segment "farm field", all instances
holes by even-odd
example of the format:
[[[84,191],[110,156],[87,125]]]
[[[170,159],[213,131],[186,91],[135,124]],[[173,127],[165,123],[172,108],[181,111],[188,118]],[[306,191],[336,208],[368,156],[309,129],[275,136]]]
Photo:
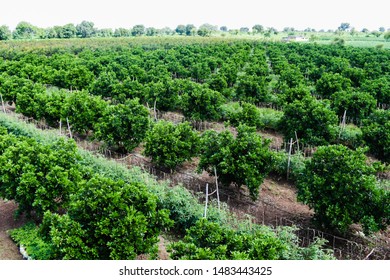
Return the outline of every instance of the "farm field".
[[[10,226],[0,223],[0,258],[16,258],[8,234],[18,244],[22,244],[33,259],[330,259],[390,259],[389,235],[390,211],[390,51],[383,47],[354,47],[347,44],[288,43],[242,38],[141,37],[131,38],[12,41],[0,44],[0,90],[2,106],[0,116],[0,205],[1,212],[11,203],[6,219],[10,223],[10,214],[15,208],[22,218]]]

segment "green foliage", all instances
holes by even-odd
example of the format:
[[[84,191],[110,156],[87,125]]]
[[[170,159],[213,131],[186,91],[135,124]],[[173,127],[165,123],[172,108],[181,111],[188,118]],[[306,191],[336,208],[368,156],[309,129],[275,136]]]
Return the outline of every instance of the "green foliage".
[[[362,131],[360,128],[352,124],[347,124],[344,129],[339,128],[339,133],[338,131],[339,136],[338,141],[341,141],[342,144],[351,148],[357,148],[363,146]]]
[[[8,40],[12,38],[12,34],[8,26],[4,25],[3,25],[1,26],[0,27],[0,41],[4,40]]]
[[[296,153],[291,155],[290,158],[290,168],[289,172],[287,172],[288,164],[288,155],[289,154],[284,151],[279,151],[281,152],[274,152],[273,157],[273,161],[271,173],[277,174],[278,175],[284,177],[289,173],[289,179],[293,180],[294,181],[301,176],[305,166],[305,159],[302,153]]]
[[[60,216],[56,214],[46,213],[41,228],[41,232],[45,239],[52,244],[56,257],[63,259],[133,259],[140,254],[152,254],[156,252],[155,244],[161,231],[172,226],[172,222],[168,217],[168,211],[157,209],[156,197],[148,192],[146,186],[140,183],[126,183],[122,181],[116,181],[96,175],[86,182],[80,184],[80,191],[74,197],[67,214]]]
[[[11,135],[0,136],[3,144],[0,150],[0,197],[8,199],[14,199],[18,204],[18,214],[25,212],[29,214],[33,211],[38,218],[42,217],[44,212],[48,210],[53,211],[57,211],[68,204],[70,200],[70,195],[75,191],[77,183],[80,179],[80,172],[77,163],[79,158],[77,154],[75,142],[67,142],[62,139],[48,145],[43,145],[29,138],[17,138]]]
[[[266,101],[267,93],[266,81],[265,76],[247,75],[238,77],[236,89],[236,99],[240,101],[244,101],[252,103]]]
[[[198,170],[206,170],[209,174],[214,175],[214,167],[217,170],[218,178],[226,187],[233,183],[238,187],[245,185],[248,189],[252,198],[257,199],[260,186],[271,168],[272,155],[268,147],[270,142],[263,139],[257,134],[255,129],[241,124],[237,129],[238,133],[236,138],[233,137],[232,133],[226,130],[220,133],[213,131],[207,131],[202,135],[201,144],[201,155]]]
[[[330,98],[334,93],[342,91],[346,91],[350,89],[351,85],[351,83],[350,79],[343,77],[341,74],[337,73],[329,73],[325,72],[317,82],[316,85],[316,93],[323,96],[325,98]]]
[[[362,84],[361,89],[362,91],[367,92],[370,94],[380,103],[390,104],[390,76],[383,76],[379,78],[372,80],[367,80]]]
[[[85,21],[85,20],[76,26],[77,35],[82,38],[88,38],[93,36],[96,31],[94,27],[94,23],[93,22]]]
[[[145,140],[145,147],[144,154],[152,158],[152,162],[162,167],[170,169],[174,169],[179,165],[197,155],[199,148],[199,137],[195,131],[192,128],[188,122],[175,125],[173,123],[165,121],[160,121],[153,125],[152,129],[148,131]]]
[[[338,119],[335,113],[326,106],[326,104],[320,102],[310,97],[311,98],[306,98],[301,101],[295,101],[284,108],[284,114],[280,121],[279,126],[280,131],[284,133],[285,141],[289,141],[291,138],[295,139],[296,137],[295,133],[297,133],[298,138],[301,143],[316,145],[326,144],[333,141],[336,135],[336,128],[338,121]]]
[[[370,115],[376,108],[377,101],[370,94],[362,92],[338,92],[332,95],[333,102],[331,106],[338,116],[341,117],[343,116],[345,109],[347,112],[347,116],[351,118],[356,122],[364,119]]]
[[[44,101],[46,89],[45,87],[39,84],[34,84],[34,85],[23,87],[19,93],[17,93],[16,100],[16,112],[21,113],[27,117],[31,117],[35,119],[40,119],[41,113],[43,109],[44,105]]]
[[[361,223],[365,232],[375,231],[386,228],[390,221],[388,215],[389,202],[384,190],[376,187],[375,170],[372,166],[367,165],[364,151],[360,149],[353,151],[342,145],[320,146],[311,160],[305,163],[305,169],[302,175],[298,179],[298,198],[309,206],[314,209],[317,223],[326,228],[336,229],[342,232],[346,232],[352,223]]]
[[[370,152],[381,160],[385,162],[390,163],[390,110],[377,110],[372,114],[365,120],[364,119],[362,129],[363,135],[363,139],[368,146],[370,150]]]
[[[48,243],[43,240],[39,233],[39,229],[33,222],[29,222],[20,228],[14,229],[10,231],[10,236],[15,242],[17,244],[24,247],[29,257],[34,260],[50,260],[54,259],[53,251],[51,247]]]
[[[223,102],[223,96],[218,92],[210,89],[206,87],[195,86],[191,91],[185,93],[182,97],[182,109],[183,113],[186,118],[198,121],[211,120],[216,120],[220,118],[220,107]]]
[[[308,87],[300,85],[301,86],[289,88],[285,91],[279,94],[278,97],[278,104],[282,106],[289,104],[297,100],[300,101],[302,100],[310,97],[310,90]]]
[[[90,95],[87,91],[76,91],[69,94],[65,100],[61,113],[63,123],[67,123],[66,122],[68,118],[72,131],[75,132],[84,134],[94,129],[95,122],[96,124],[100,117],[102,117],[104,112],[108,106],[107,103],[98,96],[94,96]]]
[[[307,248],[301,248],[297,246],[298,240],[292,232],[292,229],[278,229],[274,231],[267,227],[263,226],[253,226],[252,229],[243,229],[235,230],[227,226],[201,219],[194,226],[187,230],[187,233],[183,240],[171,244],[169,248],[171,258],[175,260],[272,260],[295,259],[334,259],[330,252],[322,249],[323,241],[318,241]]]
[[[97,139],[105,141],[107,145],[116,147],[121,150],[130,152],[142,142],[146,135],[146,133],[149,127],[149,112],[145,106],[141,105],[137,99],[132,100],[128,100],[125,104],[111,105],[107,107],[103,113],[103,115],[95,125],[95,136]]]

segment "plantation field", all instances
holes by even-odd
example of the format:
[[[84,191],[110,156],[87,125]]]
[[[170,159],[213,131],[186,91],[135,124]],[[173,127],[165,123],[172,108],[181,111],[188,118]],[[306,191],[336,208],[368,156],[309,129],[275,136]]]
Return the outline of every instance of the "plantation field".
[[[124,259],[147,258],[194,259],[359,259],[389,259],[390,188],[390,53],[385,43],[367,38],[354,38],[344,43],[284,43],[248,36],[240,38],[226,37],[169,37],[12,41],[0,43],[0,88],[2,112],[0,116],[0,198],[17,203],[17,213],[32,219],[19,229],[9,232],[16,243],[25,245],[33,259]],[[25,124],[20,118],[33,124]]]

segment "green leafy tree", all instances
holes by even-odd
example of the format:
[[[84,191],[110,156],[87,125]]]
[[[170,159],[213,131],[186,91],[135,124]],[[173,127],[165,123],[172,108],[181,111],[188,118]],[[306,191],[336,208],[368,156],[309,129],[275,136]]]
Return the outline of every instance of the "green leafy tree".
[[[278,94],[278,104],[283,106],[292,103],[297,100],[298,101],[300,101],[306,98],[310,98],[311,96],[310,92],[310,88],[301,84],[297,87],[288,88],[288,89],[282,93]]]
[[[146,29],[144,25],[137,25],[133,26],[133,27],[131,31],[132,36],[141,36],[145,34],[146,33]]]
[[[390,31],[386,31],[388,32],[384,33],[384,38],[386,41],[390,41]]]
[[[325,98],[329,98],[335,93],[341,91],[349,90],[351,87],[351,80],[342,76],[341,74],[337,73],[327,73],[326,71],[316,83],[316,93],[323,96]]]
[[[361,86],[361,91],[367,92],[371,94],[379,103],[390,104],[390,76],[382,76],[382,77],[372,80],[366,80]]]
[[[92,82],[90,86],[90,92],[95,95],[98,95],[102,97],[113,97],[114,89],[117,85],[119,83],[116,77],[116,76],[115,72],[111,71],[105,71],[101,73],[100,73],[99,77]]]
[[[199,137],[195,131],[192,128],[188,122],[175,125],[173,123],[165,121],[158,121],[147,134],[145,140],[145,147],[144,154],[152,158],[152,161],[158,165],[173,170],[179,165],[195,156],[197,154],[199,147]]]
[[[260,34],[264,32],[264,27],[262,25],[258,24],[257,24],[252,27],[252,31],[257,34]]]
[[[363,92],[338,92],[332,95],[333,102],[331,106],[339,117],[343,116],[345,109],[347,112],[347,116],[353,118],[355,121],[362,120],[369,116],[376,108],[377,103],[374,97],[367,93]]]
[[[206,37],[206,36],[210,36],[213,32],[217,30],[217,27],[207,23],[203,24],[199,27],[197,32],[199,36]]]
[[[94,96],[90,95],[87,91],[77,91],[69,94],[64,103],[62,111],[61,110],[62,121],[64,124],[68,120],[71,126],[72,131],[75,132],[84,134],[89,132],[89,131],[93,130],[95,124],[103,114],[108,104],[98,96]]]
[[[95,125],[95,137],[100,140],[104,141],[107,145],[115,147],[124,152],[130,152],[140,144],[144,139],[149,128],[149,112],[147,108],[139,103],[138,99],[128,100],[125,104],[111,105],[104,110],[103,115]]]
[[[266,81],[265,77],[260,77],[253,75],[245,75],[238,78],[238,82],[236,88],[236,100],[244,101],[252,103],[257,102],[261,102],[265,100],[267,94]]]
[[[25,91],[24,89],[31,91],[34,88],[33,81],[23,78],[16,76],[11,76],[6,73],[2,73],[1,75],[0,73],[0,92],[2,95],[3,100],[12,103],[12,102],[16,102],[17,94]]]
[[[3,25],[1,26],[0,27],[0,41],[4,40],[8,40],[12,38],[12,34],[8,26],[4,25]]]
[[[159,34],[157,29],[153,27],[148,27],[146,30],[146,35],[149,36],[157,36],[155,35]]]
[[[338,123],[337,115],[326,105],[310,97],[301,100],[297,100],[285,106],[284,110],[284,114],[280,121],[279,126],[280,131],[284,134],[285,141],[289,141],[291,138],[296,139],[296,132],[300,142],[315,145],[327,144],[335,139],[336,133],[336,127]]]
[[[373,154],[381,160],[385,162],[390,163],[390,110],[377,110],[370,115],[367,119],[363,121],[362,131],[363,133],[363,138],[369,148],[371,153]]]
[[[179,35],[184,35],[186,32],[186,26],[181,24],[177,26],[175,30],[175,32]]]
[[[77,29],[75,25],[71,23],[64,25],[60,33],[57,33],[57,36],[60,38],[65,38],[67,39],[76,37],[77,31]]]
[[[338,26],[338,30],[343,31],[344,31],[344,32],[349,30],[351,26],[350,27],[350,23],[341,23],[339,27]]]
[[[89,21],[85,21],[85,20],[76,26],[77,33],[77,37],[78,36],[82,38],[87,38],[94,37],[92,36],[96,33],[96,29],[94,27],[94,23]]]
[[[13,37],[16,39],[31,39],[35,38],[38,34],[38,28],[27,22],[23,21],[19,23],[18,23],[13,34]]]
[[[305,168],[302,175],[298,179],[298,198],[315,210],[315,219],[318,224],[326,228],[336,229],[342,232],[346,232],[351,224],[356,223],[361,223],[365,232],[377,231],[385,228],[390,222],[389,210],[390,196],[382,189],[376,186],[375,169],[366,163],[367,159],[363,150],[359,149],[354,151],[342,145],[320,146],[311,159],[305,163]]]
[[[126,183],[120,180],[116,181],[97,175],[87,181],[80,184],[80,191],[74,195],[67,214],[60,216],[50,213],[46,213],[40,231],[47,241],[51,243],[55,253],[59,259],[96,259],[107,260],[111,259],[118,260],[134,259],[141,254],[148,254],[152,257],[156,255],[158,238],[161,231],[173,225],[166,210],[159,209],[157,205],[157,198],[147,191],[146,186],[136,182]]]
[[[130,37],[131,35],[131,31],[128,29],[122,28],[118,28],[114,30],[114,37]]]
[[[214,175],[214,168],[216,168],[219,180],[226,186],[233,184],[240,188],[244,184],[248,189],[252,198],[257,199],[260,186],[270,170],[272,163],[272,155],[269,149],[269,141],[261,138],[256,132],[255,128],[241,125],[237,129],[238,133],[236,139],[229,130],[218,133],[214,131],[207,131],[203,134],[201,140],[200,159],[198,170],[206,170],[210,175]]]
[[[45,100],[46,88],[40,84],[37,83],[32,85],[24,86],[16,96],[16,111],[28,117],[31,117],[37,120],[39,120],[41,117]]]
[[[197,30],[196,31],[196,27],[192,24],[187,24],[185,28],[185,32],[186,36],[193,36],[195,35]]]
[[[7,147],[2,147],[0,154],[0,186],[1,184],[0,196],[7,199],[14,199],[18,204],[18,214],[25,212],[30,215],[33,211],[38,218],[43,218],[44,211],[57,211],[62,207],[67,206],[70,200],[70,195],[75,191],[77,183],[80,179],[80,174],[77,162],[79,159],[75,143],[61,139],[49,145],[44,145],[39,143],[32,139],[26,138],[14,139],[11,141],[8,139],[3,139],[5,143],[12,143],[12,145]]]
[[[198,121],[209,120],[215,120],[219,119],[220,115],[220,107],[223,102],[223,96],[218,92],[210,89],[206,87],[202,87],[195,84],[191,90],[183,94],[182,99],[182,110],[185,117],[194,120]]]

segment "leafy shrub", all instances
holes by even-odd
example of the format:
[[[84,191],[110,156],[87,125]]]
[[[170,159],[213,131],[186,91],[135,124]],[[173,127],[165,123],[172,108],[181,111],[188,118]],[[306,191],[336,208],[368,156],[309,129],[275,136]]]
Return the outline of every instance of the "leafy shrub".
[[[339,136],[339,140],[342,144],[347,146],[351,148],[357,148],[363,146],[362,134],[362,130],[358,127],[352,124],[345,125],[345,129],[340,129],[342,128],[338,127],[339,133],[338,131]]]
[[[298,239],[292,232],[293,228],[280,228],[273,230],[268,227],[255,225],[250,229],[235,230],[227,226],[211,222],[205,219],[201,219],[194,226],[187,230],[187,233],[183,240],[171,244],[169,248],[171,258],[175,260],[271,260],[294,259],[334,259],[330,251],[322,250],[323,241],[318,241],[306,248],[302,248],[298,246]]]
[[[331,96],[333,101],[331,107],[339,117],[343,116],[345,109],[346,111],[346,115],[351,118],[356,122],[359,120],[365,119],[367,117],[375,110],[377,101],[370,94],[363,92],[337,92]]]
[[[306,162],[304,172],[298,179],[298,198],[315,210],[315,218],[319,225],[327,228],[336,229],[342,232],[346,232],[352,223],[362,223],[365,232],[376,231],[380,229],[386,228],[390,221],[389,212],[389,197],[384,190],[376,187],[375,169],[371,166],[367,165],[364,151],[360,149],[353,151],[342,145],[320,146],[311,160]]]
[[[233,183],[238,187],[245,185],[248,189],[253,199],[257,198],[260,186],[270,169],[272,159],[272,155],[268,148],[269,142],[257,134],[255,128],[241,125],[237,128],[238,133],[235,139],[230,131],[224,131],[218,134],[216,131],[207,131],[202,135],[201,144],[201,155],[198,170],[204,170],[213,175],[216,167],[219,179],[226,187]]]
[[[188,122],[175,125],[173,123],[165,121],[159,121],[158,123],[154,124],[152,129],[148,131],[145,140],[145,147],[144,154],[151,157],[153,162],[158,165],[172,170],[187,160],[189,160],[198,153],[199,145],[199,137],[195,131],[192,128]]]
[[[39,228],[32,221],[19,228],[11,230],[10,233],[11,238],[20,246],[23,246],[31,259],[36,260],[50,260],[54,259],[54,256],[52,248],[49,243],[45,242],[42,238],[39,233]]]
[[[284,114],[279,123],[279,129],[284,135],[286,143],[292,138],[295,139],[297,134],[299,141],[302,143],[314,145],[322,145],[333,141],[336,136],[336,128],[338,121],[338,119],[335,113],[324,104],[310,97],[311,98],[306,98],[301,101],[295,101],[292,103],[285,106],[284,110]]]
[[[370,150],[370,152],[381,160],[385,162],[390,163],[390,110],[377,110],[372,114],[365,120],[364,119],[362,129],[363,135],[363,139],[368,146]]]
[[[122,181],[116,181],[97,175],[80,185],[80,191],[74,197],[67,214],[61,216],[47,212],[42,223],[41,232],[46,240],[52,244],[56,255],[64,259],[133,259],[140,254],[155,253],[158,236],[162,230],[170,227],[173,223],[168,217],[168,211],[157,209],[156,197],[147,192],[146,186],[139,183],[126,183]]]
[[[107,107],[103,113],[103,115],[95,125],[94,127],[95,133],[95,137],[100,140],[105,141],[107,145],[115,147],[122,151],[129,152],[138,146],[144,139],[149,126],[149,112],[146,107],[140,104],[137,98],[133,100],[129,100],[124,104],[111,105]]]
[[[64,102],[63,107],[61,114],[64,123],[68,119],[73,131],[79,133],[85,134],[89,131],[94,129],[94,125],[98,122],[99,118],[103,116],[103,113],[106,109],[107,103],[98,96],[94,96],[90,94],[86,91],[76,91],[69,94]]]
[[[287,175],[288,161],[288,155],[289,154],[284,151],[279,151],[281,152],[274,152],[273,155],[273,163],[271,172],[284,177]],[[290,179],[295,181],[302,173],[304,169],[305,165],[305,159],[301,153],[296,153],[291,155],[290,159],[290,163],[289,178]]]

